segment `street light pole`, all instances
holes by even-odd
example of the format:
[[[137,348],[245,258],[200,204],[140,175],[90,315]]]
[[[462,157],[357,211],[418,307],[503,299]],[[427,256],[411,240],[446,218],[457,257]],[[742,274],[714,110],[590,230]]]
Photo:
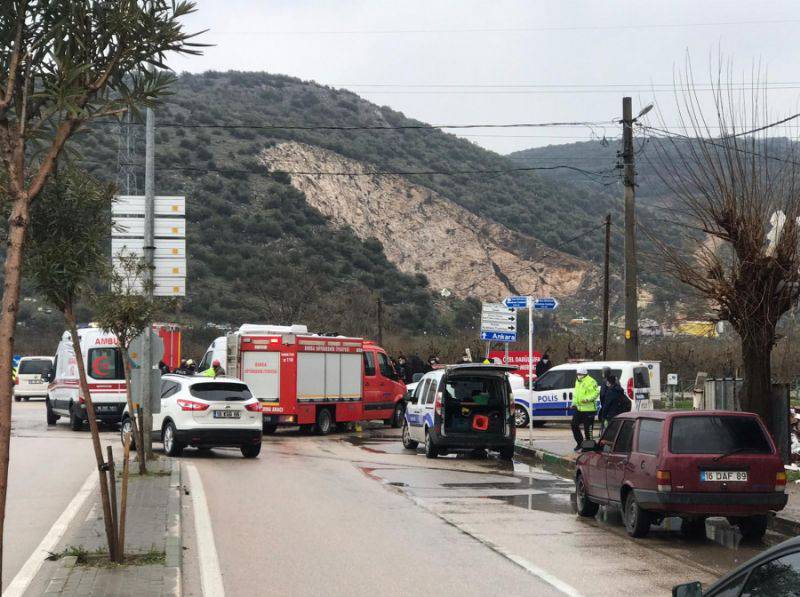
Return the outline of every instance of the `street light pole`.
[[[639,360],[638,316],[637,293],[637,269],[635,231],[636,224],[635,213],[635,169],[634,164],[632,103],[630,97],[623,97],[623,173],[624,195],[624,255],[625,259],[624,274],[625,322],[625,359],[631,361]]]
[[[145,207],[144,230],[144,254],[146,267],[145,274],[145,290],[148,300],[153,301],[154,267],[154,255],[155,251],[154,234],[154,214],[155,208],[154,173],[154,138],[155,120],[152,108],[146,109],[145,154]],[[151,436],[152,426],[151,392],[152,388],[152,351],[151,330],[149,326],[144,330],[142,364],[143,404],[141,405],[144,455],[146,460],[152,459],[152,440]]]

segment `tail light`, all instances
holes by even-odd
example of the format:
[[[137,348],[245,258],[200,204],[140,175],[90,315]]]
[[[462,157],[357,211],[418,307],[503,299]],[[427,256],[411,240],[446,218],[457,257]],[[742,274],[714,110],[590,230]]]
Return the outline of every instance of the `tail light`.
[[[13,380],[13,385],[19,385],[19,376],[17,375]]]
[[[627,394],[630,400],[633,401],[634,399],[634,383],[633,378],[630,378],[627,383]]]
[[[442,414],[442,394],[441,392],[437,392],[434,406],[436,415],[441,416]]]
[[[667,492],[671,491],[671,475],[670,471],[662,470],[657,470],[656,474],[657,486],[658,491],[663,492]]]
[[[209,404],[202,403],[190,400],[184,399],[178,399],[177,402],[178,406],[184,411],[203,411],[209,408]]]
[[[254,412],[262,412],[262,408],[260,402],[256,401],[255,402],[243,405],[247,411]]]
[[[776,474],[775,490],[777,492],[784,492],[787,480],[786,472],[782,471]]]

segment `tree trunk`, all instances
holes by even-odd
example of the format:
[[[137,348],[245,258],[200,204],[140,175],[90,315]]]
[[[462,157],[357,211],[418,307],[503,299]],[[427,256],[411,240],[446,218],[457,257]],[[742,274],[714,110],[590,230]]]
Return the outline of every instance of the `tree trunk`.
[[[84,398],[90,427],[92,442],[98,469],[101,498],[105,527],[109,549],[109,556],[112,561],[116,561],[116,529],[114,528],[105,461],[103,457],[96,417],[86,375],[84,362],[75,317],[71,307],[67,307],[64,312],[72,338],[73,349],[76,360],[80,383],[80,395]]]
[[[22,269],[24,244],[28,223],[28,205],[25,197],[17,197],[14,201],[9,222],[7,249],[4,267],[4,285],[0,317],[0,581],[2,577],[3,539],[8,482],[12,398],[13,394],[12,365],[14,350],[14,335],[17,319]]]
[[[743,385],[742,389],[741,404],[743,411],[753,412],[762,417],[771,433],[773,429],[771,397],[771,353],[774,339],[767,326],[758,329],[754,329],[748,334],[742,336]]]
[[[131,386],[131,378],[130,359],[127,348],[121,346],[124,366],[123,368],[124,372],[126,391],[126,398],[132,425],[132,435],[135,439],[137,446],[137,456],[139,463],[139,473],[142,475],[146,474],[146,459],[143,441],[143,427],[141,424],[141,420],[137,420],[137,412],[134,408],[132,401]]]

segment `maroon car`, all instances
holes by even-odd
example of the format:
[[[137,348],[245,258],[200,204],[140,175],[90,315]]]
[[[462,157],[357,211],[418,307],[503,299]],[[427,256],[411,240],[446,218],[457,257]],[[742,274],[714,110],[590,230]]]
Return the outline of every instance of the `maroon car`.
[[[766,530],[770,512],[782,509],[788,500],[785,493],[786,475],[781,458],[764,424],[756,414],[722,411],[698,411],[676,412],[639,411],[623,414],[613,419],[598,442],[589,439],[583,443],[576,467],[576,491],[578,512],[581,516],[594,517],[601,503],[620,507],[627,532],[633,537],[644,537],[652,524],[657,524],[667,516],[680,516],[683,520],[681,531],[688,536],[705,535],[705,519],[710,516],[723,516],[739,527],[745,540],[759,540]]]

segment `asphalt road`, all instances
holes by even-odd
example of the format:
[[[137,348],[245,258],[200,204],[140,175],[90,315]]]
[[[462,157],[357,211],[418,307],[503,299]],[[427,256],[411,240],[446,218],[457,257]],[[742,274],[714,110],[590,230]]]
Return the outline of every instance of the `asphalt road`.
[[[12,431],[11,438],[9,490],[5,523],[5,535],[3,559],[3,589],[8,585],[78,491],[94,467],[94,457],[88,430],[74,433],[63,419],[54,427],[46,426],[44,402],[38,399],[28,402],[14,403],[12,407]],[[107,430],[102,430],[103,439],[118,448],[117,433]]]
[[[709,539],[691,542],[681,538],[673,521],[653,530],[646,540],[629,539],[615,511],[603,512],[592,520],[579,519],[573,509],[572,484],[547,471],[519,462],[509,465],[492,458],[478,459],[451,456],[434,460],[403,450],[396,432],[378,428],[363,436],[336,435],[323,438],[286,433],[267,438],[259,460],[245,461],[236,451],[219,449],[205,455],[186,449],[183,464],[195,467],[204,488],[224,589],[227,595],[275,594],[316,595],[408,594],[422,591],[446,595],[607,595],[611,594],[668,595],[673,584],[692,580],[711,581],[766,547],[740,545],[736,531],[722,521],[708,525]],[[184,587],[187,595],[201,595],[197,542],[187,536]],[[192,508],[186,503],[183,511],[191,516]],[[186,501],[194,490],[189,483]],[[781,539],[770,535],[768,543]]]

